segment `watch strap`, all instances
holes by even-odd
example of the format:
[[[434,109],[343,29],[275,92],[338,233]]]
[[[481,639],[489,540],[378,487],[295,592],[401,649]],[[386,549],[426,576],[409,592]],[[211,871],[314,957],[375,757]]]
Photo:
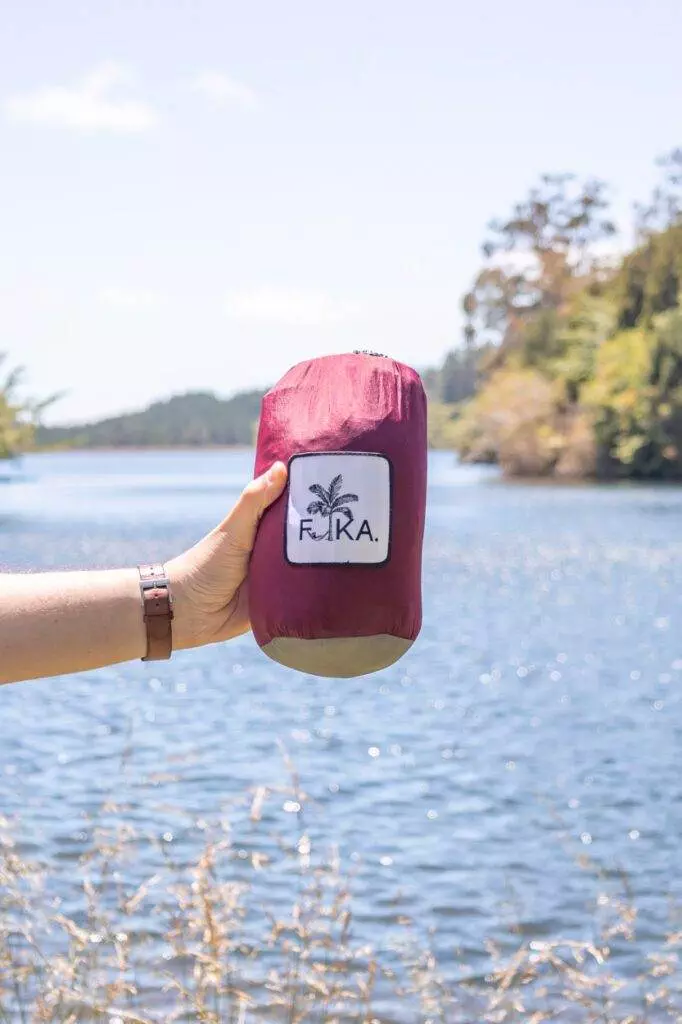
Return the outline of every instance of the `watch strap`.
[[[156,563],[138,565],[144,620],[146,629],[147,649],[143,661],[167,660],[172,656],[172,626],[173,612],[170,582],[162,564]]]

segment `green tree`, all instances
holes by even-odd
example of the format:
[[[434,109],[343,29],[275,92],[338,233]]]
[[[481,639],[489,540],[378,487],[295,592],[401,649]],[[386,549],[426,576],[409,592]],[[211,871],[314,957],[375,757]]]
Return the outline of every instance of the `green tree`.
[[[598,351],[594,379],[583,389],[583,403],[593,411],[597,439],[610,463],[612,473],[641,478],[679,478],[682,474],[682,310],[677,308],[656,316],[651,327],[643,326],[619,332],[606,341]]]
[[[458,406],[446,404],[429,399],[427,408],[428,444],[430,448],[439,449],[455,449],[458,435],[456,427],[458,419]]]
[[[649,324],[655,315],[675,307],[678,302],[682,277],[682,223],[677,223],[662,232],[650,235],[632,252],[626,255],[614,280],[614,293],[617,303],[618,323],[621,328],[631,328],[638,324]]]
[[[447,353],[442,367],[440,371],[439,392],[440,400],[447,404],[454,404],[469,398],[475,393],[477,378],[477,369],[479,354],[476,350],[466,348],[464,349],[454,349]]]
[[[22,373],[20,369],[14,369],[8,373],[4,380],[0,385],[0,459],[14,458],[29,447],[33,438],[33,418],[36,408],[19,401],[16,392],[21,379]],[[6,355],[0,353],[0,366],[6,359]]]
[[[492,262],[479,274],[464,311],[498,343],[485,366],[483,383],[474,399],[464,405],[454,429],[456,444],[463,457],[475,461],[497,461],[509,475],[575,475],[610,474],[653,479],[682,477],[682,311],[679,304],[682,285],[682,150],[676,150],[664,163],[664,183],[655,193],[637,247],[615,267],[594,259],[593,245],[614,230],[605,215],[604,187],[596,181],[577,187],[573,179],[545,177],[507,221],[494,223],[494,238],[484,249],[491,262],[506,253],[514,256],[510,269]]]
[[[482,248],[487,262],[476,278],[472,291],[465,299],[473,328],[479,339],[494,342],[498,347],[498,358],[490,361],[497,366],[508,350],[522,344],[528,323],[541,315],[546,326],[552,323],[553,315],[563,310],[567,302],[594,272],[597,261],[593,251],[596,244],[614,233],[616,227],[606,214],[608,204],[605,185],[595,178],[579,184],[572,174],[544,175],[524,200],[517,204],[509,217],[492,221],[490,227],[491,235]]]
[[[636,227],[639,238],[643,240],[679,222],[682,215],[682,148],[677,147],[656,161],[657,165],[661,170],[660,180],[654,189],[648,203],[635,203]]]

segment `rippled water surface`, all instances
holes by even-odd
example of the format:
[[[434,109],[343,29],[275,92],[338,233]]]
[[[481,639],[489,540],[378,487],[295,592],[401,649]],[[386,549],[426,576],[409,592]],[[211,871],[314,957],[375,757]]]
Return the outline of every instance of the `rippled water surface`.
[[[337,842],[345,860],[356,864],[356,928],[381,948],[398,905],[425,928],[434,925],[442,954],[481,952],[485,938],[504,935],[511,923],[522,935],[585,934],[600,869],[625,871],[639,906],[640,936],[653,940],[669,928],[670,896],[679,897],[682,814],[682,489],[644,487],[503,486],[490,471],[458,467],[448,453],[431,456],[424,580],[425,618],[421,639],[397,666],[371,677],[336,682],[297,675],[270,662],[250,638],[175,656],[170,663],[126,665],[82,675],[7,687],[0,691],[0,812],[21,817],[22,845],[57,865],[74,863],[84,839],[83,819],[106,800],[124,795],[135,822],[186,844],[179,807],[195,818],[211,815],[250,786],[284,784],[287,774],[278,740],[286,746],[312,799],[310,819],[316,842]],[[0,484],[0,566],[5,569],[111,566],[167,558],[190,544],[223,515],[250,474],[250,452],[145,453],[59,453],[29,457],[11,482]],[[162,792],[139,779],[171,772]],[[590,853],[592,868],[580,863],[580,853]]]

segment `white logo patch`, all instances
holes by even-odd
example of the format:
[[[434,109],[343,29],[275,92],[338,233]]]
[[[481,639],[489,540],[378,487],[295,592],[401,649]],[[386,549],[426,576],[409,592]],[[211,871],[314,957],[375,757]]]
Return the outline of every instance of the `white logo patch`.
[[[390,546],[391,510],[391,472],[389,460],[381,454],[341,452],[337,453],[314,453],[293,456],[289,464],[289,493],[285,540],[285,557],[292,564],[381,564],[388,561]]]

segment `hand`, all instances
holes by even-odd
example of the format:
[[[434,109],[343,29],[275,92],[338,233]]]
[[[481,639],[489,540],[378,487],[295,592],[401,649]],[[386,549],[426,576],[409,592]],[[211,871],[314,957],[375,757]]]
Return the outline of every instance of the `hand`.
[[[173,649],[178,650],[226,640],[242,634],[249,629],[247,579],[249,560],[260,518],[268,507],[282,494],[287,478],[286,465],[277,461],[266,473],[249,483],[224,521],[192,548],[166,564],[174,598]]]

